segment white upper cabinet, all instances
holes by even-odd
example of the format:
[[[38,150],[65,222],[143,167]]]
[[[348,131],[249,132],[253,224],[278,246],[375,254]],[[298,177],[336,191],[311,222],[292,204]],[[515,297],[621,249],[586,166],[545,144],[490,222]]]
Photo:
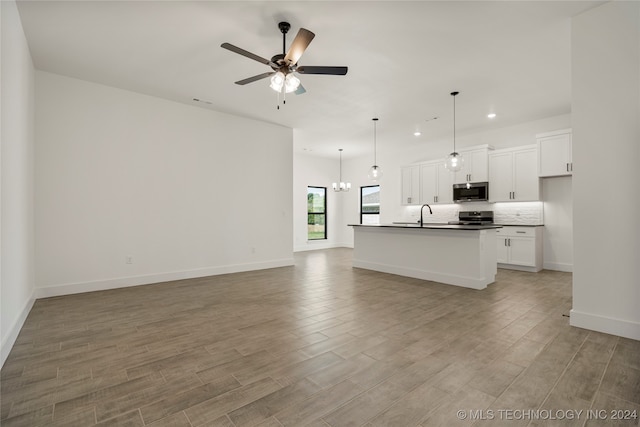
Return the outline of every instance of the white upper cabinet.
[[[497,150],[489,154],[488,158],[489,170],[489,201],[493,202],[514,201],[534,201],[539,200],[539,179],[537,173],[537,147],[533,145],[511,149]]]
[[[484,147],[465,150],[459,150],[459,152],[464,158],[463,168],[459,171],[455,173],[454,181],[451,183],[484,182],[488,181],[488,155],[492,147],[488,146],[482,146]]]
[[[564,129],[548,133],[536,134],[538,154],[538,177],[546,177],[572,175],[573,168],[572,157],[572,129]]]
[[[453,193],[452,186],[453,174],[446,169],[443,161],[435,161],[420,165],[421,189],[421,202],[430,204],[435,203],[453,203]]]
[[[403,205],[411,205],[420,204],[420,165],[412,165],[401,168],[402,177],[401,178],[402,187],[401,194],[402,198],[401,203]]]

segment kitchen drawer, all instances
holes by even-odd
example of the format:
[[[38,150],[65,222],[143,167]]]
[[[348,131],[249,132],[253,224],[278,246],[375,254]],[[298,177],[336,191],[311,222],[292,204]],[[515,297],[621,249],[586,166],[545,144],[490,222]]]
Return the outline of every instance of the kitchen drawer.
[[[516,237],[536,237],[536,227],[528,227],[508,226],[504,227],[496,230],[497,235],[501,236]]]

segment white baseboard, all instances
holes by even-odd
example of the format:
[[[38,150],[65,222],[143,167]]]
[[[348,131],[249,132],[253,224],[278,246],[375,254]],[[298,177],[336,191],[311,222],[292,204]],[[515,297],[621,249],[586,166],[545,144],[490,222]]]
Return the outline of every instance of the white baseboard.
[[[345,243],[331,243],[324,241],[308,241],[303,245],[299,245],[294,248],[294,252],[300,252],[307,251],[324,249],[341,248],[347,247],[349,248],[353,248],[353,244],[349,245]]]
[[[640,322],[635,322],[582,312],[572,309],[570,312],[570,325],[586,329],[610,334],[636,340],[640,340]]]
[[[7,335],[2,340],[0,344],[0,353],[1,361],[0,366],[3,366],[14,344],[35,301],[35,291],[33,291],[22,310],[9,329]]]
[[[540,271],[542,269],[541,268],[525,266],[515,265],[512,264],[498,263],[497,268],[522,271],[535,273]]]
[[[564,263],[544,262],[543,267],[544,269],[565,272],[573,272],[573,264]]]
[[[293,257],[284,259],[261,262],[211,267],[191,270],[125,277],[103,280],[80,283],[72,283],[36,288],[36,298],[43,298],[88,292],[151,284],[155,283],[187,279],[257,270],[288,266],[294,265]]]
[[[399,266],[358,260],[354,259],[353,262],[354,267],[409,277],[463,287],[479,290],[487,288],[487,284],[493,283],[494,278],[490,279],[485,278],[479,279],[468,277],[430,271],[403,266]]]

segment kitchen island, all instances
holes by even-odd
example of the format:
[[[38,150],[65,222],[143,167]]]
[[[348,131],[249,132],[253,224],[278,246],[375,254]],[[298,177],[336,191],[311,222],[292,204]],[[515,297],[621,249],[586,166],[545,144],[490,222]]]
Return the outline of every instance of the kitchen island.
[[[497,269],[497,260],[496,229],[502,226],[492,224],[485,225],[414,224],[393,224],[370,225],[349,224],[354,227],[354,243],[353,266],[366,269],[475,289],[482,289],[494,282]]]

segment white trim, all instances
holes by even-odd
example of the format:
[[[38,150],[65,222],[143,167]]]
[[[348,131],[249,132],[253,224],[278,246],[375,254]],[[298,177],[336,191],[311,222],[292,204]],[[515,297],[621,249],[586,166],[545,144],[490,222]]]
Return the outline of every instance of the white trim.
[[[192,270],[171,272],[118,278],[79,283],[72,283],[36,288],[36,294],[37,298],[42,298],[73,294],[119,288],[150,284],[171,281],[234,273],[257,270],[281,267],[294,265],[294,258],[285,258],[287,259],[274,260],[262,262],[211,267]]]
[[[333,243],[322,240],[315,241],[311,240],[304,243],[306,244],[294,247],[294,252],[301,252],[315,250],[325,249],[340,248],[344,247],[353,248],[353,245],[349,245],[345,243]]]
[[[570,312],[570,325],[573,326],[596,331],[636,340],[640,340],[640,323],[588,313],[577,311],[573,308]]]
[[[513,264],[502,263],[498,263],[496,268],[504,269],[522,271],[536,273],[540,271],[541,269],[534,267],[528,266],[524,266]]]
[[[0,346],[1,348],[0,353],[1,361],[0,366],[3,366],[7,358],[11,351],[28,315],[32,308],[35,302],[35,290],[34,290],[17,318],[10,327],[6,337],[3,338]]]
[[[371,270],[431,281],[479,290],[487,288],[487,282],[491,283],[494,281],[484,277],[479,279],[471,277],[455,275],[408,267],[371,262],[359,260],[353,260],[353,267],[361,268]]]
[[[564,272],[573,272],[573,264],[564,263],[550,262],[547,262],[543,263],[543,268],[549,270],[559,271]]]

